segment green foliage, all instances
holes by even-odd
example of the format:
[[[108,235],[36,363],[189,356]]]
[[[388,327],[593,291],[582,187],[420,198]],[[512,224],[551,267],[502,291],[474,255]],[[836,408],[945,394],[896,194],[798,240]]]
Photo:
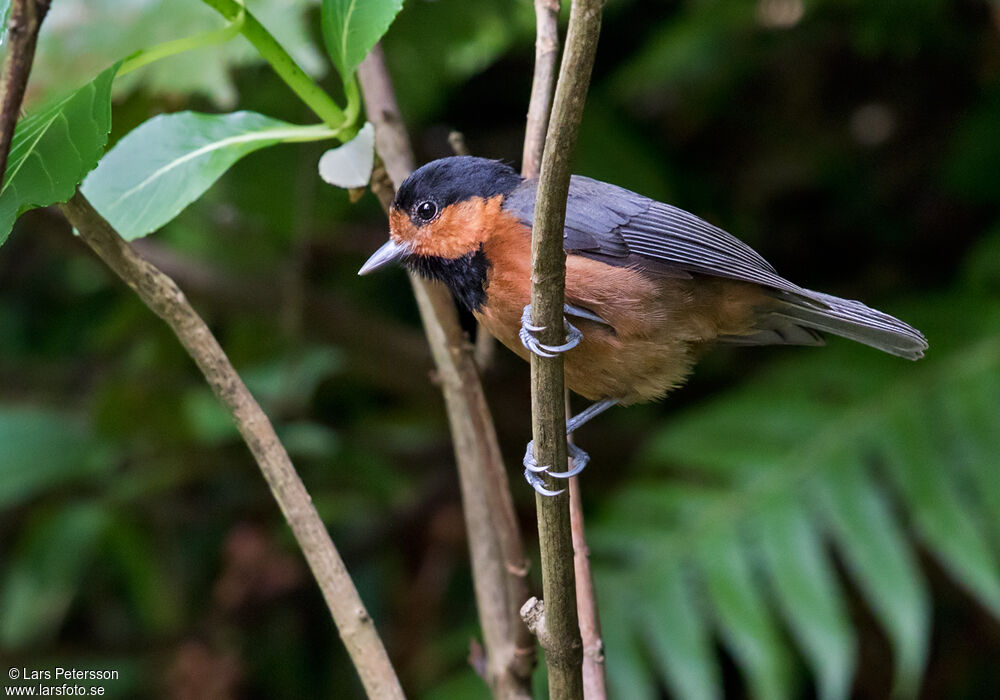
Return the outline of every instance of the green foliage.
[[[14,136],[3,186],[0,192],[0,246],[6,240],[17,217],[31,209],[67,200],[72,196],[78,183],[96,164],[104,150],[111,124],[110,92],[112,81],[118,68],[117,63],[103,72],[91,82],[68,95],[35,111],[19,121]]]
[[[145,0],[86,0],[86,2],[54,2],[45,23],[32,74],[32,87],[40,94],[47,94],[63,85],[84,82],[106,65],[156,44],[219,28],[221,24],[218,14],[198,0],[183,0],[175,2],[149,2]],[[114,87],[116,96],[140,89],[159,95],[173,96],[191,94],[205,95],[219,106],[232,106],[238,98],[230,69],[262,62],[260,56],[245,40],[239,39],[224,45],[207,47],[157,62],[117,80]],[[290,52],[296,61],[311,75],[322,76],[326,66],[321,53],[310,38],[307,10],[315,0],[246,0],[246,6]]]
[[[322,31],[326,47],[331,59],[345,82],[348,81],[367,53],[384,34],[403,5],[403,0],[322,0]]]
[[[198,198],[239,159],[258,149],[284,142],[309,141],[332,137],[332,132],[324,127],[298,126],[250,112],[215,115],[184,112],[155,117],[128,134],[113,148],[83,183],[82,192],[127,241],[152,232],[171,220],[189,204]]]
[[[84,425],[71,415],[41,409],[0,406],[0,481],[3,485],[0,495],[0,509],[21,505],[41,493],[75,486],[84,481],[108,475],[108,463],[94,457],[101,451],[99,443],[89,435]]]
[[[926,659],[930,622],[927,590],[902,524],[889,502],[899,502],[917,537],[957,581],[1000,619],[996,528],[983,527],[995,518],[1000,488],[994,455],[1000,452],[1000,309],[983,310],[974,295],[940,299],[917,324],[930,331],[931,355],[919,366],[908,365],[839,343],[817,355],[775,369],[760,379],[676,418],[649,443],[644,460],[648,474],[673,467],[670,477],[633,483],[613,498],[591,530],[603,604],[624,581],[644,581],[632,613],[602,616],[612,638],[642,641],[609,653],[609,670],[620,695],[636,674],[656,673],[681,697],[718,697],[722,690],[703,631],[712,627],[746,675],[755,698],[791,697],[788,642],[778,630],[781,619],[815,676],[820,697],[832,699],[849,697],[857,650],[843,592],[826,549],[833,546],[890,639],[896,654],[896,689],[905,696],[916,692]],[[951,314],[977,317],[976,327],[955,328]],[[890,476],[891,494],[873,476],[884,471]],[[662,611],[654,622],[645,611]]]

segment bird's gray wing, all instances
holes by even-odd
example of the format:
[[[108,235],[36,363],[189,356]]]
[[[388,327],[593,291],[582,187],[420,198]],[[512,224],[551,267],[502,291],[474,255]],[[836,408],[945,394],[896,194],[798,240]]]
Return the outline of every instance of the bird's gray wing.
[[[786,342],[814,344],[820,339],[814,331],[831,332],[909,359],[921,357],[928,344],[920,332],[899,320],[856,301],[839,298],[803,288],[781,277],[769,263],[750,247],[730,234],[679,208],[653,200],[620,187],[580,176],[572,176],[567,206],[564,243],[566,251],[632,266],[636,259],[656,262],[669,268],[758,284],[775,291],[778,306],[759,320],[760,334],[741,338],[739,342]],[[534,208],[536,181],[528,180],[508,196],[504,206],[530,226]]]

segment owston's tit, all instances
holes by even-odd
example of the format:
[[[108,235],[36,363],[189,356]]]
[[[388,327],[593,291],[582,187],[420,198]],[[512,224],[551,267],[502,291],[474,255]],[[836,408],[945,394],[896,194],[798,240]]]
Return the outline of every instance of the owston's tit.
[[[363,265],[361,275],[397,261],[424,276],[444,282],[483,327],[519,356],[565,352],[565,379],[570,389],[596,403],[567,423],[570,432],[609,407],[660,399],[686,379],[698,358],[715,342],[744,345],[823,345],[823,332],[833,333],[907,359],[919,359],[928,345],[922,333],[903,322],[860,303],[801,288],[778,275],[773,267],[742,241],[689,213],[613,185],[578,176],[571,178],[563,242],[567,254],[565,290],[568,342],[556,347],[540,344],[528,319],[530,288],[530,237],[538,180],[523,180],[511,167],[494,160],[464,156],[439,159],[416,170],[400,186],[390,210],[390,240]],[[545,490],[529,444],[525,460],[525,477],[540,493],[559,493]],[[584,469],[587,454],[572,446],[573,469],[551,476],[568,477]]]

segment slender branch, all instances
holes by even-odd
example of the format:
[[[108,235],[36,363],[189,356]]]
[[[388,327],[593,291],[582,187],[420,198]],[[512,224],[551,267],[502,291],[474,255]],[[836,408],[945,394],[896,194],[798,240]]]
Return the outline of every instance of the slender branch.
[[[468,342],[460,326],[453,300],[445,287],[410,275],[424,327],[438,370],[453,437],[470,548],[475,592],[486,652],[486,679],[495,698],[531,698],[531,673],[535,663],[535,646],[518,612],[527,595],[527,570],[520,533],[493,423]],[[372,187],[387,212],[394,193],[393,183],[400,184],[413,167],[414,160],[380,46],[376,46],[358,69],[369,119],[376,127],[376,147],[389,177],[373,177]]]
[[[269,420],[251,395],[210,330],[172,280],[138,254],[78,192],[67,203],[60,205],[61,211],[87,244],[140,298],[148,307],[168,324],[202,372],[217,397],[230,411],[240,432],[251,451],[306,558],[368,695],[375,698],[404,698],[402,691],[383,644],[338,552]]]
[[[306,105],[330,127],[336,129],[344,126],[347,118],[343,110],[301,68],[287,52],[258,20],[236,0],[203,0],[203,2],[217,11],[229,21],[235,21],[243,14],[241,32],[282,79],[303,101]]]
[[[570,158],[574,148],[593,65],[600,28],[603,0],[573,0],[569,25],[552,112],[548,126],[533,221],[532,250],[532,324],[543,327],[541,342],[557,345],[564,342],[563,313],[565,283],[564,222],[570,179]],[[550,698],[582,698],[581,641],[577,615],[568,493],[552,497],[536,495],[545,609],[544,633],[538,637],[546,652]],[[562,356],[547,358],[531,355],[532,406],[532,427],[535,449],[537,463],[550,465],[555,472],[567,470],[563,363]],[[556,486],[552,477],[546,477],[550,487]]]
[[[605,658],[594,586],[591,574],[589,558],[589,548],[586,542],[583,511],[581,499],[579,477],[569,478],[570,515],[574,556],[574,567],[577,590],[577,608],[583,652],[582,670],[583,680],[583,692],[585,700],[602,700],[607,697],[605,674]]]
[[[522,176],[529,178],[538,177],[553,96],[559,45],[558,26],[559,0],[535,0],[536,28],[536,56],[522,160]],[[573,542],[578,615],[583,646],[583,674],[584,696],[589,700],[601,700],[606,697],[603,648],[600,636],[600,627],[595,593],[589,565],[589,552],[586,542],[579,479],[571,478],[569,484],[571,536]],[[568,416],[568,391],[565,396]]]
[[[526,178],[538,177],[552,103],[555,84],[559,44],[558,29],[559,0],[534,0],[536,23],[535,64],[527,117],[522,159],[522,176]]]
[[[492,365],[495,359],[496,349],[496,339],[480,325],[475,338],[474,359],[480,373],[485,373]],[[472,155],[463,134],[456,130],[449,132],[448,141],[455,155],[462,156]]]
[[[6,38],[7,47],[0,76],[0,188],[3,183],[14,132],[32,64],[40,26],[49,9],[50,0],[12,0]]]

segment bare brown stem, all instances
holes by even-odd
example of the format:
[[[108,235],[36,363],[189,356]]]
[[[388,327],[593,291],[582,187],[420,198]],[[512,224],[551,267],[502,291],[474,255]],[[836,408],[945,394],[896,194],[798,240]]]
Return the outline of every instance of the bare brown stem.
[[[480,372],[484,372],[492,366],[496,352],[496,340],[490,333],[480,326],[476,336],[474,352],[474,360]],[[448,142],[456,156],[469,156],[471,152],[465,140],[464,133],[454,130],[449,133]]]
[[[403,693],[382,642],[342,560],[291,461],[267,417],[250,393],[207,326],[172,280],[138,254],[79,193],[59,208],[85,242],[140,298],[148,307],[169,325],[202,372],[215,394],[231,413],[242,436],[257,462],[312,571],[368,695],[374,698],[404,698]]]
[[[0,188],[3,184],[11,145],[33,60],[39,29],[50,5],[50,0],[11,0],[6,42],[6,51],[0,76]]]
[[[600,28],[603,0],[573,0],[567,37],[546,138],[534,213],[532,243],[532,324],[544,327],[539,336],[543,343],[557,345],[564,342],[563,315],[565,281],[564,222],[570,179],[570,159],[574,148],[593,65]],[[555,497],[536,495],[545,610],[543,630],[538,639],[545,649],[550,698],[583,698],[581,637],[578,625],[573,549],[569,515],[569,496],[565,492]],[[562,356],[543,357],[531,355],[532,423],[536,462],[550,466],[554,472],[567,470],[566,414]],[[546,477],[550,489],[558,486],[551,477]]]
[[[526,178],[537,178],[540,168],[555,84],[559,45],[558,28],[559,0],[534,0],[536,19],[536,52],[532,86],[527,117],[522,159],[522,176]]]
[[[518,612],[527,595],[527,569],[507,478],[492,421],[469,343],[460,326],[453,300],[445,287],[411,275],[411,282],[441,382],[453,438],[470,549],[477,606],[483,630],[486,657],[485,676],[495,698],[530,698],[530,678],[535,661],[535,646]],[[376,147],[388,177],[373,177],[372,188],[387,211],[394,195],[394,184],[399,184],[413,168],[414,160],[380,47],[376,46],[358,70],[369,119],[376,127]]]
[[[536,28],[536,55],[532,87],[527,120],[522,163],[522,176],[529,179],[538,175],[553,96],[559,45],[558,26],[559,0],[535,0]],[[588,700],[603,700],[606,696],[603,649],[600,634],[598,610],[589,564],[589,556],[585,536],[584,520],[578,480],[574,477],[570,482],[570,521],[574,552],[577,607],[584,653],[583,672],[584,697]],[[567,416],[569,413],[567,391],[566,396]]]
[[[582,671],[583,681],[583,691],[585,700],[604,700],[607,696],[605,676],[605,657],[601,636],[600,623],[589,559],[589,548],[586,541],[583,511],[578,477],[573,477],[569,481],[570,515],[574,557],[574,566],[577,589],[577,607],[583,651]]]

